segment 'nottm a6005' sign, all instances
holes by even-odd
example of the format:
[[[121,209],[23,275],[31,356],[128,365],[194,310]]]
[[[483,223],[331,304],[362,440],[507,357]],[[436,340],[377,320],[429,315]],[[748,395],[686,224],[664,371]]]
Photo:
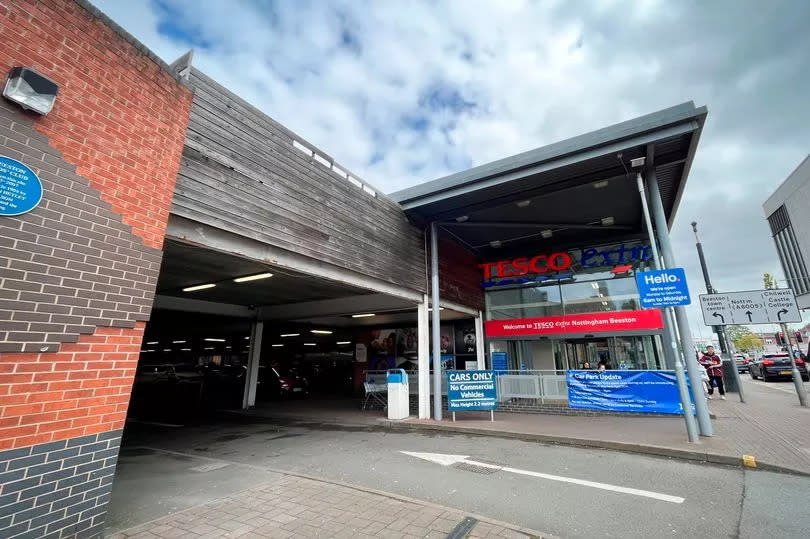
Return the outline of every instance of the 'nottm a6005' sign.
[[[479,264],[483,274],[483,286],[485,287],[545,280],[560,277],[566,273],[570,274],[572,267],[577,264],[584,269],[613,266],[615,270],[627,271],[636,263],[652,259],[651,248],[647,245],[636,245],[631,247],[621,244],[605,248],[590,248],[577,251],[578,255],[563,251],[547,254],[539,254],[532,257],[522,257]]]

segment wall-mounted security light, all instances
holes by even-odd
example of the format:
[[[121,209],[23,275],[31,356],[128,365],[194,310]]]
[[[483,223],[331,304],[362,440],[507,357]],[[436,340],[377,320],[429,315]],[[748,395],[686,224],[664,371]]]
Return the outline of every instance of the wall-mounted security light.
[[[25,109],[33,111],[44,116],[52,110],[58,90],[57,84],[29,68],[21,67],[13,67],[9,73],[3,92],[3,96],[19,105]]]
[[[552,237],[553,235],[553,231],[549,229],[547,229],[541,231],[541,237],[545,239],[548,239]]]
[[[609,217],[605,217],[600,220],[602,226],[613,226],[615,221],[613,216],[607,216]]]

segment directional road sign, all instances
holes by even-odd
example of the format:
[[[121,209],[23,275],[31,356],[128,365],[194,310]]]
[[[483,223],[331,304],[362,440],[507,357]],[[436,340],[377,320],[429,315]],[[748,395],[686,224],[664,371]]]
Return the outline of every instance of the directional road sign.
[[[704,321],[708,326],[723,325],[772,324],[792,322],[801,322],[802,319],[792,289],[772,289],[768,290],[760,290],[700,295],[700,301]]]

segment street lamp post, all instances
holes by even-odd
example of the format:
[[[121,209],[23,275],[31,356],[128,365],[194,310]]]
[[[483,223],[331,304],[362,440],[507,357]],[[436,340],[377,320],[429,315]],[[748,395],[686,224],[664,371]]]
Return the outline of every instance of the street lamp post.
[[[741,403],[745,403],[744,391],[731,348],[724,326],[716,326],[716,329],[721,349],[721,354],[725,354],[730,358],[732,369],[732,375],[738,388],[739,399]],[[697,228],[697,222],[693,221],[691,224],[694,232],[698,254],[707,291],[708,294],[714,294],[716,291],[711,284],[702,244],[699,239]]]

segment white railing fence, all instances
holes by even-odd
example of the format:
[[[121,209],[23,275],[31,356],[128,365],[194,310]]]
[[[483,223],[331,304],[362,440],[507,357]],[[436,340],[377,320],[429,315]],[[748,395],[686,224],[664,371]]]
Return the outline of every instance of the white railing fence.
[[[565,370],[529,370],[519,371],[513,370],[511,371],[499,371],[497,378],[497,393],[499,402],[504,402],[513,399],[537,399],[543,403],[547,400],[568,400],[568,393]]]

